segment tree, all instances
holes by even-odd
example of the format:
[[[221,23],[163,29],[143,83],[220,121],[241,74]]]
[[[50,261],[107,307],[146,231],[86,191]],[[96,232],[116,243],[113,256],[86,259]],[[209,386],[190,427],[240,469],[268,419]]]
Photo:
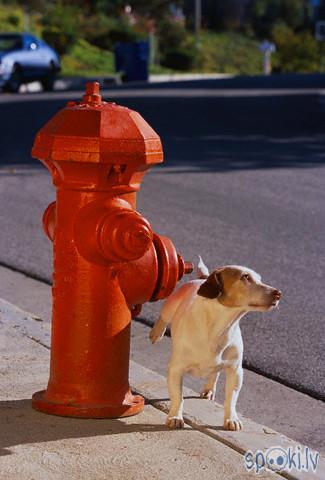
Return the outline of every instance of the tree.
[[[219,30],[243,30],[249,21],[248,15],[250,6],[252,0],[202,0],[202,26],[205,28]],[[190,29],[193,29],[194,23],[194,7],[195,3],[194,0],[184,0],[184,11],[187,20],[187,24]]]
[[[283,23],[293,29],[293,30],[300,29],[307,26],[306,0],[253,0],[251,4],[250,11],[252,25],[254,30],[259,37],[269,37],[274,26],[278,23]]]

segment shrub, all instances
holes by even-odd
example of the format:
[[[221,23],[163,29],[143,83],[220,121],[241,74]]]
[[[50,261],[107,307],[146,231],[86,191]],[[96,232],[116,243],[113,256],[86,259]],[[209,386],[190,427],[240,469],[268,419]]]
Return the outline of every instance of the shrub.
[[[169,50],[165,55],[163,60],[162,65],[168,68],[181,71],[188,71],[193,68],[195,64],[196,56],[195,51],[183,48],[173,50]]]
[[[18,7],[13,7],[1,5],[0,12],[0,32],[18,32],[23,31],[24,25],[24,19],[23,10]]]
[[[165,18],[159,23],[157,32],[158,40],[159,59],[162,66],[177,70],[186,71],[192,69],[195,64],[196,56],[193,40],[187,30],[181,24],[167,18]]]
[[[102,50],[95,46],[89,44],[87,41],[80,39],[73,45],[68,54],[64,55],[61,60],[62,71],[63,75],[67,75],[94,76],[103,74],[114,73],[114,68],[113,55],[110,51]]]
[[[61,31],[56,28],[45,28],[42,32],[42,38],[51,46],[61,55],[66,53],[73,44],[75,40],[74,35],[70,35]]]
[[[83,30],[86,40],[91,43],[102,49],[112,50],[115,44],[119,42],[130,42],[142,39],[147,36],[147,34],[136,30],[125,18],[111,18],[99,13],[98,15],[92,16],[84,20]]]
[[[42,35],[45,41],[46,41],[57,50],[59,54],[65,54],[74,43],[79,35],[79,27],[81,18],[81,14],[79,8],[67,5],[65,7],[61,2],[50,6],[47,11],[42,20],[43,28]]]
[[[259,50],[259,46],[256,40],[237,32],[226,32],[217,34],[210,32],[204,32],[201,36],[201,44],[200,53],[198,59],[198,66],[200,71],[236,74],[258,74],[262,72],[262,56]]]
[[[296,33],[286,25],[278,24],[273,29],[272,36],[277,48],[277,50],[274,56],[274,66],[277,71],[290,73],[295,72],[309,73],[321,71],[321,57],[318,44],[310,32],[306,31]]]

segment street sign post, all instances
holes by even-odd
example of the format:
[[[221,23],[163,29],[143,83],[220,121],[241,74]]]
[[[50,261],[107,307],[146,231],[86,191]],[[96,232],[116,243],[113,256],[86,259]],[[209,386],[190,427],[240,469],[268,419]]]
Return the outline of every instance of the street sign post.
[[[263,70],[265,75],[270,75],[272,70],[271,61],[271,57],[272,53],[276,51],[276,47],[273,43],[266,40],[264,40],[259,46],[260,51],[263,53]]]

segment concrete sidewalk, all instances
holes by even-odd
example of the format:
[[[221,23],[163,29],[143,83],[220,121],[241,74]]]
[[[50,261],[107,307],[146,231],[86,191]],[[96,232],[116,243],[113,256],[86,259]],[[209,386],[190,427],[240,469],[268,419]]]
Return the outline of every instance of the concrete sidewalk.
[[[321,420],[325,418],[325,403],[310,397],[254,372],[244,369],[244,384],[239,397],[238,408],[239,412],[261,424],[267,425],[300,443],[325,454],[325,446],[324,425]],[[13,270],[0,266],[0,297],[26,311],[32,312],[46,323],[50,324],[52,304],[51,289],[49,285]],[[144,304],[140,318],[132,322],[131,339],[131,359],[137,363],[165,377],[169,360],[171,347],[171,339],[166,336],[157,344],[153,345],[148,340],[150,329],[148,322],[153,321],[158,317],[161,306],[160,302]],[[203,383],[202,379],[189,376],[185,376],[184,385],[198,394],[201,390]],[[216,401],[221,405],[224,400],[224,393],[225,383],[222,374],[217,384]],[[43,328],[43,335],[49,330],[49,326]],[[45,340],[49,346],[50,341],[49,336]]]
[[[295,443],[284,436],[244,418],[245,431],[241,432],[227,432],[222,429],[222,407],[198,398],[196,393],[185,388],[185,430],[171,431],[164,426],[168,401],[165,378],[131,361],[130,379],[133,389],[146,397],[147,403],[144,412],[137,416],[114,420],[83,420],[50,416],[34,411],[31,407],[30,397],[34,391],[44,388],[48,379],[50,324],[0,299],[0,349],[1,355],[0,378],[0,480],[62,480],[67,478],[80,480],[125,479],[246,479],[255,475],[255,467],[250,471],[246,471],[243,454],[248,450],[254,452],[259,449],[265,451],[272,447],[293,448]],[[300,472],[296,469],[280,472],[285,478],[306,478],[320,479],[325,477],[324,461],[321,457],[316,472]],[[276,478],[272,472],[262,468],[259,474],[260,478]]]

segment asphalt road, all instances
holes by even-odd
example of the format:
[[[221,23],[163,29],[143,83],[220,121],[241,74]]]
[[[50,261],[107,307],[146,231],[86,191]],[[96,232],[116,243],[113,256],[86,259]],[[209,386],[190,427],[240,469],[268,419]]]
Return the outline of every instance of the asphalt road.
[[[245,350],[245,366],[316,397],[324,399],[324,308],[325,168],[325,109],[319,84],[305,88],[302,81],[292,90],[289,84],[276,86],[254,79],[254,83],[219,83],[215,81],[161,87],[116,89],[106,92],[105,97],[139,111],[161,136],[165,152],[165,166],[156,168],[146,177],[139,197],[138,208],[151,222],[156,231],[170,236],[184,257],[190,260],[200,253],[210,268],[226,264],[244,264],[261,273],[265,281],[282,290],[284,294],[279,310],[265,314],[251,314],[242,321]],[[41,214],[48,203],[54,199],[54,192],[48,172],[29,154],[35,133],[68,99],[79,99],[82,93],[71,92],[50,95],[36,94],[0,97],[1,140],[0,145],[0,263],[48,280],[51,276],[51,246],[41,231]],[[145,306],[143,314],[147,320],[153,321],[159,306]]]

